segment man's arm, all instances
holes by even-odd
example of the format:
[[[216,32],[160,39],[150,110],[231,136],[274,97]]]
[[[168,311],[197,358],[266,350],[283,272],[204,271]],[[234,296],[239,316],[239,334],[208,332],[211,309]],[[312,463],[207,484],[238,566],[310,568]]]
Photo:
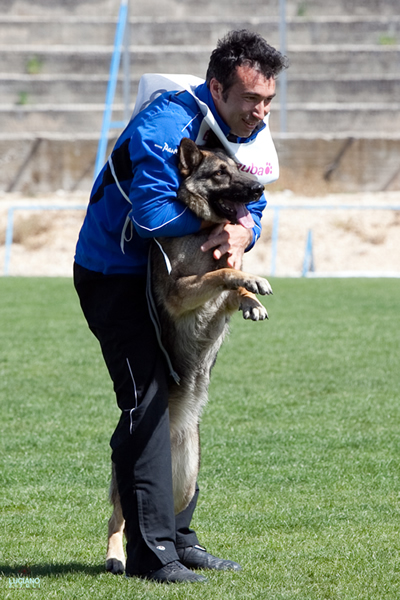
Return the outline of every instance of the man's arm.
[[[144,115],[141,122],[137,124],[131,136],[129,146],[133,168],[133,176],[129,194],[132,207],[130,215],[136,230],[141,237],[156,237],[160,236],[173,237],[194,233],[200,230],[201,221],[192,211],[177,199],[176,193],[181,181],[177,158],[178,148],[182,135],[182,131],[187,115],[178,113],[160,113],[153,115]]]

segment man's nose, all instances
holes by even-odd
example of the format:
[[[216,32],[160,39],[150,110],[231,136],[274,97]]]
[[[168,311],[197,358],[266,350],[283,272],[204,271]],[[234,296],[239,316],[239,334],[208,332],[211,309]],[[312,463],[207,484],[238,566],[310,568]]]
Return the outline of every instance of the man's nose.
[[[269,111],[270,106],[270,102],[268,104],[263,101],[262,101],[256,105],[255,106],[253,110],[253,116],[254,116],[261,120],[265,118]]]

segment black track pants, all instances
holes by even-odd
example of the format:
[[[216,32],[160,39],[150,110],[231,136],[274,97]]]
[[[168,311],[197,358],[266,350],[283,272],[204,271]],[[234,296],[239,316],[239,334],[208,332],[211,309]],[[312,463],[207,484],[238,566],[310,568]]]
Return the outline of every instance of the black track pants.
[[[91,330],[100,342],[103,355],[113,383],[118,405],[121,410],[121,418],[111,439],[112,459],[116,468],[118,490],[126,523],[127,551],[127,575],[143,574],[178,559],[176,549],[199,543],[194,531],[190,529],[190,522],[197,502],[198,490],[188,508],[175,517],[173,507],[172,479],[168,403],[168,385],[170,380],[163,355],[158,345],[153,325],[149,317],[145,289],[145,278],[128,275],[105,276],[74,264],[74,281],[84,314]]]

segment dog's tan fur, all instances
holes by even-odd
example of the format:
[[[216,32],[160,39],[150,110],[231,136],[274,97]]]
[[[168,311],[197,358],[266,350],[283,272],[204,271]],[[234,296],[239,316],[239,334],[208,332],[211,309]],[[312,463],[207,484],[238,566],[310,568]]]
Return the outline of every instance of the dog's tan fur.
[[[162,342],[169,354],[173,366],[180,378],[180,385],[171,384],[169,395],[170,428],[173,476],[174,504],[176,514],[185,508],[193,497],[200,463],[199,423],[202,410],[208,399],[210,372],[227,331],[230,316],[240,308],[245,319],[262,320],[268,317],[266,310],[254,294],[268,294],[272,291],[266,279],[228,267],[226,256],[217,261],[213,258],[212,251],[202,252],[200,247],[208,238],[211,229],[205,229],[196,234],[177,238],[162,238],[158,240],[169,259],[172,269],[168,275],[164,256],[158,246],[153,242],[150,256],[152,289],[162,329]],[[222,152],[199,149],[191,140],[183,139],[179,149],[179,167],[184,178],[177,197],[203,220],[212,223],[237,222],[236,208],[260,197],[262,187],[237,169],[236,164]],[[106,569],[114,573],[123,573],[125,562],[123,543],[124,522],[113,470],[110,496],[114,510],[109,522]]]

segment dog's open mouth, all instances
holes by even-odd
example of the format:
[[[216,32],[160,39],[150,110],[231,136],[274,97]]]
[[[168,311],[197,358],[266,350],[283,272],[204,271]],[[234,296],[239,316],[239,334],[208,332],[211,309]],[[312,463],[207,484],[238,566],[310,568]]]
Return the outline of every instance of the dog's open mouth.
[[[228,218],[231,223],[239,223],[244,227],[250,229],[255,225],[254,221],[250,213],[247,209],[245,204],[241,203],[238,203],[224,199],[218,199],[218,207],[221,213]]]

